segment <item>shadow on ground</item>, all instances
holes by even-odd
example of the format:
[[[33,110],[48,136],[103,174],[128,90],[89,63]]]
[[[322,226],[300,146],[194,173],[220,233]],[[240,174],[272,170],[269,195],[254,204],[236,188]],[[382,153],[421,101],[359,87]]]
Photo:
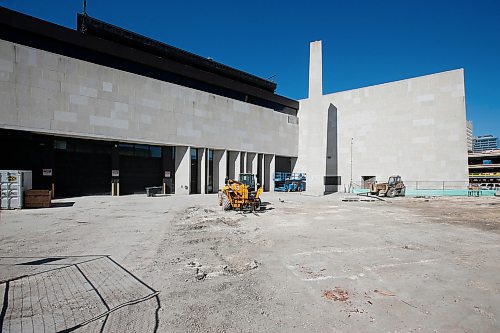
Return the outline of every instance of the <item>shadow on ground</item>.
[[[0,327],[2,332],[32,332],[36,331],[55,332],[89,331],[110,332],[156,332],[158,328],[158,314],[160,303],[157,292],[108,256],[62,256],[40,257],[0,257],[0,294],[1,300]]]

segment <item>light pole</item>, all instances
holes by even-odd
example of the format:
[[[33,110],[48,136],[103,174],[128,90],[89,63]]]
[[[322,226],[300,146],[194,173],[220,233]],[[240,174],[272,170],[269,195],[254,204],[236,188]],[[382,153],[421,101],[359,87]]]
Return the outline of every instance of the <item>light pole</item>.
[[[352,190],[353,184],[353,139],[351,136],[350,149],[350,181],[349,192],[353,191]]]

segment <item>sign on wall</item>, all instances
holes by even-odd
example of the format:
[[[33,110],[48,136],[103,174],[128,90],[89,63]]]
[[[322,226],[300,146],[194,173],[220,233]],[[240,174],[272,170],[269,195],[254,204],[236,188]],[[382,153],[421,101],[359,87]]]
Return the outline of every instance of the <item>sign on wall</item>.
[[[45,176],[52,176],[52,169],[43,169],[42,173],[44,177]]]
[[[164,178],[165,177],[166,178],[170,178],[171,176],[171,172],[170,171],[166,171],[164,172],[165,174]]]
[[[119,177],[119,170],[112,170],[112,177]]]

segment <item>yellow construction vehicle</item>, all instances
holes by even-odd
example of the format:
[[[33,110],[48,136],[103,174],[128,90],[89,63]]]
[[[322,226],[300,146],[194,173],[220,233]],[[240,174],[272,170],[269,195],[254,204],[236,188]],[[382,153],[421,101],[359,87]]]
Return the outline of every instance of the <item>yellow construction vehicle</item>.
[[[383,195],[387,197],[404,196],[405,194],[405,186],[400,175],[393,175],[395,176],[390,176],[388,182],[384,183],[372,183],[370,187],[370,194],[379,196]]]
[[[263,191],[262,186],[255,181],[255,175],[251,174],[240,174],[238,181],[231,179],[226,179],[226,183],[224,187],[219,190],[219,205],[223,207],[224,210],[228,210],[232,209],[237,210],[249,210],[254,211],[261,208],[261,201],[260,196]]]

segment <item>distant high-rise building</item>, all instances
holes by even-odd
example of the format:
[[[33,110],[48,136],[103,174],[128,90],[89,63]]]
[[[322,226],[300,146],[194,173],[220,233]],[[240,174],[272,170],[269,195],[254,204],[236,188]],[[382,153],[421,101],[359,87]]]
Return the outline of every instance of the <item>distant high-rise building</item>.
[[[467,136],[467,146],[468,152],[472,152],[473,150],[473,125],[472,121],[468,120],[466,124]]]
[[[498,149],[498,138],[493,136],[494,135],[485,135],[483,136],[479,136],[474,138],[473,147],[473,151],[475,152],[479,152]]]

